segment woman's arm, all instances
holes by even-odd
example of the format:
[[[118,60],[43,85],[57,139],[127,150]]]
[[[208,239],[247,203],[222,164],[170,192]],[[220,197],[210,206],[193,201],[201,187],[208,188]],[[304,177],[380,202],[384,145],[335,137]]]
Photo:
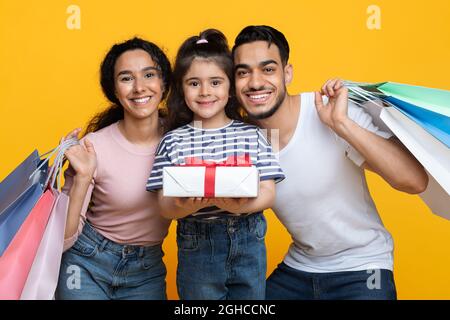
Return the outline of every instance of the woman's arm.
[[[75,235],[79,227],[81,214],[89,199],[87,199],[88,193],[92,192],[93,187],[92,183],[95,170],[97,166],[97,159],[93,144],[88,139],[84,139],[84,141],[78,145],[71,147],[64,153],[70,163],[70,167],[68,170],[66,177],[66,182],[62,192],[67,191],[69,199],[68,209],[65,232],[65,239],[67,240]],[[66,138],[72,137],[76,137],[80,131],[80,129],[76,129],[70,133]]]

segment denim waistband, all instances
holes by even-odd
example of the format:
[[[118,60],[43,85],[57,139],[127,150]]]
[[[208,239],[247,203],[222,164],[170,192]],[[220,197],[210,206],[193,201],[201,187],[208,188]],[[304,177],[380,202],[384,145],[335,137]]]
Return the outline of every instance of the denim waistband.
[[[120,244],[108,239],[102,235],[87,221],[86,221],[83,229],[82,234],[91,240],[95,243],[99,245],[99,251],[106,249],[114,253],[123,257],[136,254],[140,257],[152,253],[156,250],[161,250],[162,244],[155,245],[151,246],[143,246],[124,244]]]
[[[177,220],[177,230],[183,232],[191,233],[192,232],[204,234],[208,234],[214,226],[217,227],[222,227],[234,229],[234,228],[245,227],[250,230],[254,229],[258,221],[265,219],[262,212],[253,213],[253,214],[238,216],[221,216],[214,219],[204,219],[193,217],[189,217]]]
[[[180,219],[176,220],[179,222],[182,221],[191,223],[193,222],[197,223],[214,224],[221,224],[240,223],[238,222],[244,223],[251,220],[256,219],[262,215],[263,215],[263,212],[256,212],[254,213],[238,215],[225,215],[225,214],[218,216],[214,216],[214,218],[206,218],[201,215],[199,216],[189,216],[185,218]]]

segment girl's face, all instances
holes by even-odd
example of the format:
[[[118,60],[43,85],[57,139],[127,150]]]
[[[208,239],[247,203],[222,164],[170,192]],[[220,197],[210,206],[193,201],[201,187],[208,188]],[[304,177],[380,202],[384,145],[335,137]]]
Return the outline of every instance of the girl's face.
[[[226,74],[214,61],[201,58],[195,58],[190,67],[183,78],[183,90],[186,104],[194,112],[194,121],[202,121],[203,128],[213,128],[225,125],[229,120],[226,115],[224,109],[229,99],[230,82]]]
[[[115,89],[116,96],[124,108],[126,114],[134,118],[143,119],[153,115],[161,101],[164,90],[163,81],[157,66],[148,53],[140,49],[125,51],[116,61],[114,73]]]

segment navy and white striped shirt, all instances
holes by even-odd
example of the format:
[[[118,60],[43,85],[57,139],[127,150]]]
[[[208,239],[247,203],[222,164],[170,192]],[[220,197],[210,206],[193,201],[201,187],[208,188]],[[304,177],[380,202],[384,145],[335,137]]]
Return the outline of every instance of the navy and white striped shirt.
[[[260,181],[272,179],[278,182],[284,179],[284,175],[270,145],[265,137],[257,126],[247,124],[236,120],[234,120],[227,125],[221,128],[213,129],[202,129],[194,127],[190,125],[186,125],[169,132],[162,138],[157,149],[153,167],[146,187],[148,191],[155,191],[163,188],[163,168],[166,166],[173,166],[184,165],[186,157],[193,157],[208,161],[220,162],[225,161],[230,155],[235,157],[250,154],[251,163],[259,170]],[[201,215],[205,217],[218,216],[226,212],[216,207],[208,207],[200,210],[192,216]]]

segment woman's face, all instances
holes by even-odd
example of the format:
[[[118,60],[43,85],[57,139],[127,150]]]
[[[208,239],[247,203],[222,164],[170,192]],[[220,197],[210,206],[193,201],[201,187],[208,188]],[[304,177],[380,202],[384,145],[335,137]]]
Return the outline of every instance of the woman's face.
[[[114,72],[115,94],[123,107],[126,114],[138,119],[143,119],[152,115],[158,107],[162,99],[164,88],[162,77],[160,72],[156,64],[151,57],[146,51],[139,49],[127,51],[120,55],[116,62]]]

